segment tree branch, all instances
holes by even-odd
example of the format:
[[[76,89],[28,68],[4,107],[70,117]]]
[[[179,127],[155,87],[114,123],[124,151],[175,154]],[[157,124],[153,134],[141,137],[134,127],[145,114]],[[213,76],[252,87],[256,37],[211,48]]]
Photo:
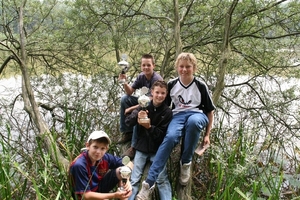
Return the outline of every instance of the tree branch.
[[[19,60],[14,59],[16,58],[12,55],[11,55],[8,57],[7,58],[1,66],[0,71],[0,75],[4,69],[11,59],[15,60],[17,61]]]

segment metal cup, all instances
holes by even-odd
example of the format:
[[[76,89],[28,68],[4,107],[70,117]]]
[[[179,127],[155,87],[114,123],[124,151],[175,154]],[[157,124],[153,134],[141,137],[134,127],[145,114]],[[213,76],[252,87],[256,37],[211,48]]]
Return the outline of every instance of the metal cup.
[[[138,102],[140,106],[141,106],[143,110],[147,110],[146,109],[150,102],[151,101],[149,97],[145,95],[141,95],[138,99]],[[141,118],[139,119],[141,123],[149,123],[150,119],[147,117],[143,118]]]
[[[124,74],[128,71],[129,67],[129,63],[125,60],[127,59],[127,55],[126,54],[122,54],[122,59],[118,64],[118,65],[121,69],[121,74]],[[124,84],[125,83],[125,79],[120,79],[119,82],[120,84]]]
[[[125,156],[122,160],[122,162],[125,166],[122,166],[120,169],[120,174],[122,178],[122,186],[118,188],[120,189],[118,190],[122,190],[120,191],[124,190],[124,187],[123,187],[127,182],[131,175],[132,169],[131,171],[130,167],[126,166],[130,160],[131,159],[127,156]]]

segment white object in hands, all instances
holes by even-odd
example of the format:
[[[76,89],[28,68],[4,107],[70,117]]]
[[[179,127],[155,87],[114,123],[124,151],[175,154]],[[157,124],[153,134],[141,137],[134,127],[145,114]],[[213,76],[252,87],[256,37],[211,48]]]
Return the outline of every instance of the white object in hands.
[[[142,88],[138,89],[135,90],[134,96],[139,97],[141,96],[149,93],[149,89],[147,87],[143,86]]]
[[[140,96],[145,95],[149,93],[149,89],[147,87],[143,86],[140,90],[140,95],[142,95]]]
[[[128,71],[129,67],[129,63],[125,60],[127,60],[127,56],[126,54],[122,54],[121,58],[123,59],[119,62],[118,63],[119,67],[121,67],[121,74],[124,74]],[[127,81],[124,79],[120,79],[119,82],[121,84],[123,84]]]
[[[204,147],[202,144],[200,145],[196,148],[195,153],[197,153],[200,157],[205,151],[205,150],[209,148],[211,146],[208,144],[204,145]]]
[[[131,175],[131,171],[132,172],[130,168],[131,167],[126,166],[122,166],[121,168],[120,166],[120,174],[122,178],[122,186],[120,187],[119,188],[120,191],[123,191],[124,189],[124,187],[123,187],[127,182]]]
[[[130,161],[130,160],[129,156],[124,156],[122,159],[122,163],[123,165],[127,165]]]
[[[126,166],[122,166],[120,169],[120,171],[121,177],[125,179],[130,178],[131,174],[131,170],[130,167]]]
[[[150,98],[148,96],[144,95],[143,95],[139,97],[138,100],[139,105],[144,109],[148,106],[150,102]]]
[[[139,105],[141,106],[143,110],[146,110],[146,108],[149,104],[151,100],[150,99],[148,96],[144,95],[143,95],[139,97],[138,100]],[[141,123],[149,123],[150,121],[148,117],[147,116],[143,118],[141,118],[139,119]]]

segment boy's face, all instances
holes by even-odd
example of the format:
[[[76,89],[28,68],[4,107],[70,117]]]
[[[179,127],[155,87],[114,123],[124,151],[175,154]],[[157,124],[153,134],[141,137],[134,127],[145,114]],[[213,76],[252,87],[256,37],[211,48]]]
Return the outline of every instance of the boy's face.
[[[165,88],[163,88],[159,86],[156,86],[151,90],[152,98],[154,106],[160,106],[158,105],[162,104],[166,97],[167,93],[167,89]]]
[[[94,163],[102,158],[107,151],[108,149],[108,145],[104,143],[100,143],[96,141],[92,141],[92,143],[91,144],[87,143],[86,142],[86,147],[88,151],[88,155],[92,162],[93,163]]]
[[[187,60],[182,59],[182,60],[179,61],[177,66],[177,70],[178,74],[181,78],[189,78],[193,76],[195,70],[192,64],[192,63]]]
[[[144,72],[145,75],[148,76],[146,75],[150,75],[152,76],[154,69],[155,65],[153,64],[152,59],[150,59],[142,58],[141,63],[141,71]]]

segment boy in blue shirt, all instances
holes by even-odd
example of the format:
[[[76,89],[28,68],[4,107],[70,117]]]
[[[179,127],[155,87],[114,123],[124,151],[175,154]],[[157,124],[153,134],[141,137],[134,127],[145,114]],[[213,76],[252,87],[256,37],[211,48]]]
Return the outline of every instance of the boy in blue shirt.
[[[112,193],[108,193],[117,185],[121,186],[122,182],[122,178],[120,174],[120,170],[123,165],[122,163],[122,159],[107,153],[111,141],[107,134],[103,131],[93,131],[89,137],[86,143],[86,149],[71,163],[69,171],[74,194],[75,192],[75,199],[83,199],[87,200],[92,199],[111,199],[116,198],[124,200],[128,198],[132,192],[131,184],[128,180],[124,186],[124,190],[118,190]]]
[[[133,133],[133,127],[128,127],[125,122],[126,115],[130,114],[132,111],[138,107],[138,97],[132,95],[136,90],[144,87],[148,89],[150,94],[150,89],[154,82],[158,80],[164,80],[158,73],[154,71],[155,65],[155,60],[153,56],[149,54],[144,54],[141,59],[141,63],[140,65],[141,69],[141,73],[137,76],[135,80],[131,85],[126,82],[127,78],[126,74],[120,74],[118,79],[121,80],[121,79],[126,81],[123,85],[126,94],[121,97],[120,108],[120,131],[122,134],[122,136],[118,142],[118,144],[125,143],[129,141],[132,141],[131,147],[135,145],[135,140],[132,135]],[[133,155],[129,157],[131,157],[135,154],[133,152]]]

